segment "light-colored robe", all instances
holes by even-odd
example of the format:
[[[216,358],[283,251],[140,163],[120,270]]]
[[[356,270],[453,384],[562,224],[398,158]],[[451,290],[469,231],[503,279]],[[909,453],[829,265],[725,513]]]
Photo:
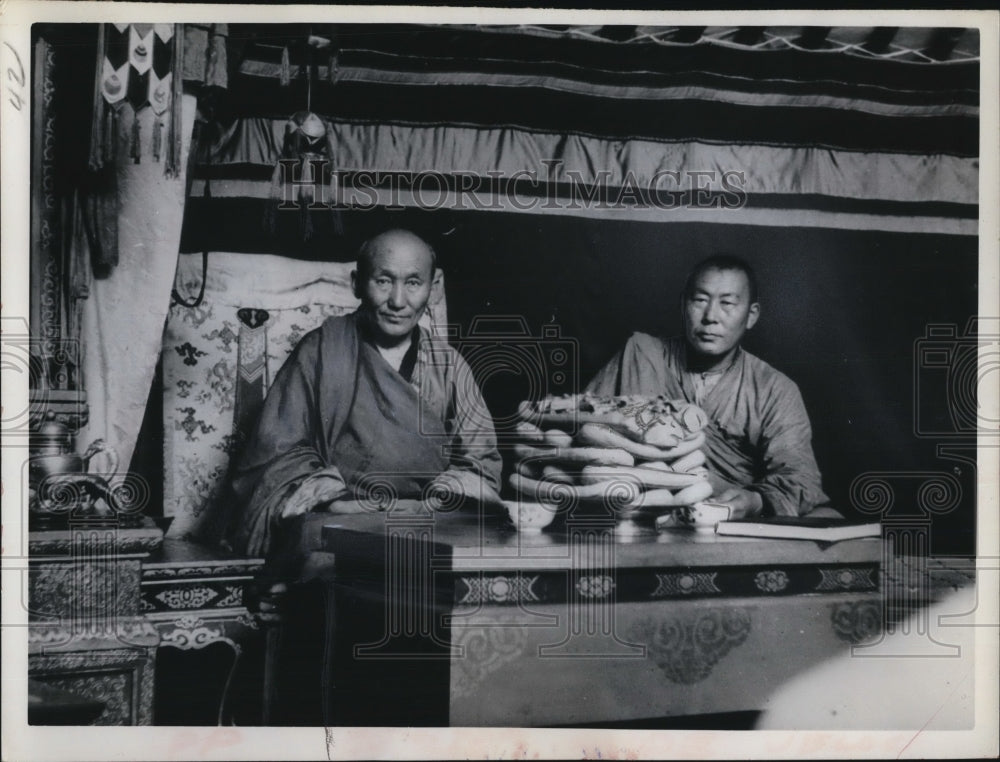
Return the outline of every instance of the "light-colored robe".
[[[802,515],[829,501],[822,489],[820,473],[813,453],[810,421],[797,385],[766,362],[739,348],[733,362],[702,400],[697,400],[693,379],[686,369],[686,345],[680,337],[665,339],[636,332],[588,385],[587,391],[603,395],[661,394],[699,404],[709,416],[706,449],[707,462],[716,495],[731,485],[757,491],[763,499],[765,515]]]

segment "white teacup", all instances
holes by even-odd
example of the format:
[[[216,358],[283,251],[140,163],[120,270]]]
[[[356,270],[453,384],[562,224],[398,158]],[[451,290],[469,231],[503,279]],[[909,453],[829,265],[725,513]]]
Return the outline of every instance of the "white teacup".
[[[539,533],[554,520],[559,508],[556,506],[543,503],[517,500],[509,501],[504,501],[511,521],[520,533]]]

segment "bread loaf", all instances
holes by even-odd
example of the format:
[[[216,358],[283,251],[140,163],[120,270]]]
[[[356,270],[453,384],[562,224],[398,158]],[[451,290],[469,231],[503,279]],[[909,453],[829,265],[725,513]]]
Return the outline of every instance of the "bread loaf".
[[[621,449],[588,447],[553,447],[543,448],[517,443],[514,447],[516,456],[522,459],[526,458],[580,464],[590,464],[612,466],[616,465],[627,466],[634,466],[634,458],[628,453]]]
[[[581,472],[581,482],[585,484],[592,484],[616,480],[634,480],[644,488],[658,488],[681,489],[703,480],[700,476],[670,471],[666,472],[653,469],[634,467],[587,466]]]

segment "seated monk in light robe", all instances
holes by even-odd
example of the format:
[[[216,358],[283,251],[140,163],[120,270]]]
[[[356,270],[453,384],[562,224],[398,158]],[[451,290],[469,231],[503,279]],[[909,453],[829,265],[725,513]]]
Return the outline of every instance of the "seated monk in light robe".
[[[665,339],[637,332],[591,381],[586,390],[601,395],[661,395],[698,404],[709,416],[705,452],[714,492],[712,501],[729,503],[734,509],[734,517],[760,515],[796,516],[808,513],[829,500],[822,489],[820,472],[813,454],[810,423],[798,386],[781,372],[740,347],[741,338],[759,317],[755,278],[748,264],[736,257],[722,256],[707,259],[694,269],[685,287],[683,312],[684,336]],[[826,515],[837,515],[829,508],[822,509]]]
[[[425,310],[436,273],[433,251],[420,238],[406,231],[388,231],[363,246],[352,282],[362,304],[357,313],[330,318],[303,338],[278,373],[232,481],[240,511],[232,534],[235,551],[251,555],[267,555],[286,527],[305,514],[364,510],[365,486],[387,485],[397,498],[421,498],[431,483],[478,500],[483,494],[496,501],[501,466],[492,419],[466,362],[445,341],[431,337],[417,322]],[[300,554],[317,548],[299,548]]]

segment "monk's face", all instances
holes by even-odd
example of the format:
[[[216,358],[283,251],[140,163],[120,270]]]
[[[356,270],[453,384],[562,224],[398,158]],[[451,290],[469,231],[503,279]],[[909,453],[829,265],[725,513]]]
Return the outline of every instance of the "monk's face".
[[[746,274],[739,270],[708,269],[699,275],[684,299],[684,324],[686,340],[691,350],[702,357],[722,359],[734,352],[747,330],[753,326],[759,314],[759,305],[750,301],[749,285]]]
[[[387,347],[395,346],[408,339],[426,309],[430,297],[434,273],[432,253],[424,242],[414,236],[387,236],[377,241],[370,272],[364,280],[355,284],[357,294],[370,314],[378,343]]]

